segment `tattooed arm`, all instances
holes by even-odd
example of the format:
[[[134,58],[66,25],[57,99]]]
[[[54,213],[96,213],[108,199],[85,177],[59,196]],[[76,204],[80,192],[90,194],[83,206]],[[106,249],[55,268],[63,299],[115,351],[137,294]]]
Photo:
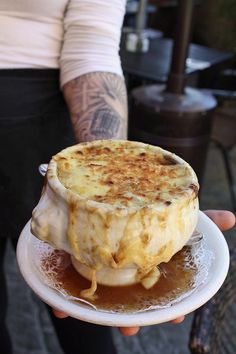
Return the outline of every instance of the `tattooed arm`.
[[[71,119],[76,138],[78,142],[88,141],[102,139],[127,139],[127,97],[125,84],[123,79],[118,75],[106,72],[96,72],[83,75],[68,82],[63,89],[65,98],[70,111]]]

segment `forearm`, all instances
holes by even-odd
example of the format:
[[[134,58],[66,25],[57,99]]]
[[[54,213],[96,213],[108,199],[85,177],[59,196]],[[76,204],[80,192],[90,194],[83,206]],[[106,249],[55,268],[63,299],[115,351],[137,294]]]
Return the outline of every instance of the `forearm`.
[[[97,72],[83,75],[67,83],[63,88],[64,96],[68,106],[75,135],[78,142],[82,142],[101,139],[127,139],[127,97],[125,84],[123,79],[119,76],[115,74],[104,72]]]

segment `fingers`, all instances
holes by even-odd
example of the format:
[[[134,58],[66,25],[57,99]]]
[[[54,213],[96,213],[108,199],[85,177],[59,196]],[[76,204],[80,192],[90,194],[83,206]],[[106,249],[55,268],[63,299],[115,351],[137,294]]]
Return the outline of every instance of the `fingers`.
[[[139,327],[122,327],[118,329],[121,331],[120,332],[125,336],[131,336],[137,334],[139,330]],[[68,317],[68,315],[63,312],[56,310],[57,309],[52,309],[53,314],[58,318],[62,319]]]
[[[141,327],[120,327],[119,330],[120,331],[122,335],[127,336],[131,336],[135,335],[139,332],[140,328]],[[56,317],[62,319],[68,317],[68,315],[63,312],[59,311],[55,309],[52,309],[53,312]],[[176,319],[169,322],[173,324],[178,324],[184,321],[185,317],[186,316],[181,316]]]
[[[223,210],[206,210],[205,213],[221,230],[221,231],[225,231],[232,228],[235,224],[235,216],[232,212]]]
[[[119,330],[120,331],[122,335],[127,336],[131,336],[136,335],[139,331],[140,328],[138,327],[120,327]]]
[[[140,328],[141,327],[120,327],[119,330],[120,331],[122,335],[127,336],[131,336],[135,335],[139,332]],[[169,322],[173,324],[178,324],[183,322],[185,318],[185,316],[179,316],[179,317]]]
[[[52,309],[53,314],[58,318],[62,319],[68,317],[68,315],[63,312],[59,311],[55,309]]]
[[[184,321],[185,317],[186,316],[181,316],[171,321],[169,322],[173,324],[178,324]]]

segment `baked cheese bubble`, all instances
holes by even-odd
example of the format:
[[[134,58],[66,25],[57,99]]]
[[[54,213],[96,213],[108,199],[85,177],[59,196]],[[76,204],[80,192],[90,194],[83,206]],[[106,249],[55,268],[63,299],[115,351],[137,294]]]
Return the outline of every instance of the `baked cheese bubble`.
[[[142,207],[163,204],[168,206],[183,196],[184,198],[188,194],[196,196],[198,191],[198,184],[196,183],[193,171],[189,166],[173,154],[167,153],[163,150],[153,146],[128,142],[114,141],[103,141],[93,146],[83,144],[65,150],[53,157],[57,164],[58,178],[65,187],[78,195],[98,202],[105,203],[120,207]]]

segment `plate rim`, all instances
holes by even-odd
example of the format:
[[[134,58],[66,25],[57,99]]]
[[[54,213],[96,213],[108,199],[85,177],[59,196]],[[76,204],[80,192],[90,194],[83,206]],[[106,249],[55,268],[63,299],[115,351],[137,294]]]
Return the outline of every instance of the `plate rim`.
[[[39,279],[29,266],[30,264],[28,260],[27,254],[29,250],[25,245],[30,231],[30,219],[21,232],[18,242],[16,253],[18,266],[23,277],[28,285],[36,294],[41,300],[53,308],[66,313],[70,316],[80,320],[96,324],[116,327],[145,326],[167,322],[178,317],[192,312],[210,300],[217,292],[222,285],[227,275],[229,267],[230,259],[228,246],[224,236],[215,223],[200,210],[199,215],[198,224],[202,225],[197,229],[204,233],[206,238],[210,236],[201,229],[207,229],[216,234],[216,238],[214,241],[214,254],[218,254],[220,258],[217,263],[218,266],[214,272],[218,272],[218,276],[214,281],[211,279],[198,287],[188,296],[171,306],[160,309],[149,310],[145,312],[131,313],[112,313],[101,311],[86,307],[80,303],[70,300],[66,300],[60,293],[46,285],[43,281]]]

